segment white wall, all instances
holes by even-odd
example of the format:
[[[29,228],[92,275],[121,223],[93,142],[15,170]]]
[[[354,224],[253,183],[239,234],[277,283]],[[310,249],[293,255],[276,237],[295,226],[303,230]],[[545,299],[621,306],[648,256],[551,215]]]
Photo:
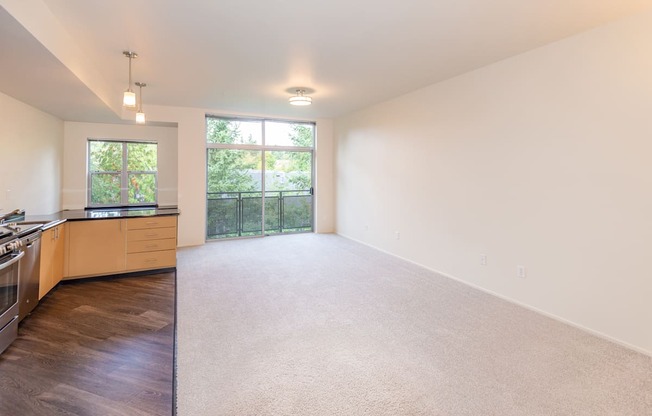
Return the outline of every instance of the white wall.
[[[177,158],[178,180],[178,206],[181,212],[178,222],[178,246],[186,246],[200,245],[205,242],[206,190],[205,156],[206,152],[205,135],[205,112],[199,109],[176,107],[148,106],[148,116],[151,120],[174,122],[178,124]]]
[[[0,212],[10,211],[17,208],[24,208],[28,215],[50,214],[59,211],[61,206],[61,198],[63,139],[63,121],[8,96],[0,93],[0,173]]]
[[[645,13],[535,50],[375,106],[336,121],[336,212],[338,233],[348,236],[617,340],[645,352],[652,353],[652,107],[652,13]],[[527,267],[526,279],[516,277],[517,264]],[[480,266],[480,254],[488,255],[488,265]]]
[[[65,135],[64,142],[63,197],[63,209],[84,209],[87,205],[87,142],[89,138],[96,139],[145,140],[158,142],[158,202],[160,206],[169,205],[177,205],[177,128],[142,125],[122,125],[74,122],[65,122],[64,127]]]
[[[320,119],[316,121],[316,127],[315,164],[314,168],[315,174],[315,213],[314,228],[316,233],[333,233],[335,230],[335,214],[334,161],[334,149],[333,120]]]

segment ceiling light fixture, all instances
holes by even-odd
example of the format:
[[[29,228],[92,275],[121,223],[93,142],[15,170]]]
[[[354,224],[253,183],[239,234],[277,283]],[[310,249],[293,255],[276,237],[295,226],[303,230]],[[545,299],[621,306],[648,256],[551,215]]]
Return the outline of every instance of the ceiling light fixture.
[[[304,106],[311,105],[312,101],[312,98],[304,95],[306,90],[302,89],[296,89],[296,95],[289,98],[289,102],[291,105],[300,106]]]
[[[146,121],[145,114],[142,109],[142,88],[147,86],[147,84],[146,83],[136,82],[135,85],[139,87],[139,103],[137,112],[136,117],[136,122],[139,124],[144,124]]]
[[[132,80],[132,73],[131,66],[132,60],[138,57],[137,53],[130,51],[123,51],[123,53],[129,60],[129,80],[128,89],[124,92],[123,97],[123,106],[129,108],[136,108],[136,97],[135,93],[131,90]]]

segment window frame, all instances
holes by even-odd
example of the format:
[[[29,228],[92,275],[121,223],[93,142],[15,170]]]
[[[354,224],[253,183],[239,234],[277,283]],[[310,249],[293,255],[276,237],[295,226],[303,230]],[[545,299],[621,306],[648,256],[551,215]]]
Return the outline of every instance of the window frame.
[[[158,141],[146,140],[104,139],[88,138],[87,141],[87,153],[86,161],[87,181],[87,208],[107,208],[130,207],[153,207],[158,206],[158,196],[159,186],[158,177],[159,155],[159,145]],[[91,171],[91,142],[102,142],[119,143],[122,147],[122,169],[119,171]],[[92,178],[94,174],[109,174],[120,175],[120,202],[107,204],[92,204]],[[152,144],[156,145],[156,171],[132,171],[128,170],[128,144]],[[129,176],[132,174],[153,174],[155,190],[153,202],[137,203],[129,203]]]
[[[246,150],[264,150],[295,151],[312,152],[314,156],[316,149],[316,142],[317,138],[316,131],[317,123],[314,121],[305,121],[271,118],[239,117],[237,116],[226,116],[207,114],[205,116],[205,129],[209,119],[215,119],[236,122],[251,122],[260,123],[261,131],[261,144],[239,144],[213,143],[205,141],[207,148],[237,149]],[[313,130],[313,141],[312,146],[304,147],[305,146],[281,145],[268,145],[266,142],[266,133],[265,122],[305,125],[311,126]]]
[[[315,231],[316,189],[316,176],[317,168],[316,164],[317,152],[317,121],[294,120],[274,118],[243,117],[228,115],[205,114],[205,142],[206,146],[205,161],[206,174],[205,179],[205,193],[209,194],[208,183],[208,152],[212,149],[255,151],[261,152],[261,165],[265,171],[266,161],[266,152],[271,151],[304,152],[311,154],[311,186],[309,191],[312,198],[311,214],[311,232]],[[254,122],[260,124],[261,134],[261,144],[215,143],[208,141],[208,119],[215,119],[233,122]],[[267,143],[266,134],[266,122],[304,125],[312,127],[312,146],[272,145]],[[266,236],[265,223],[265,211],[266,197],[262,197],[261,218],[261,235],[229,237],[229,239],[248,238],[261,238]],[[267,187],[264,173],[261,177],[261,194],[264,195],[268,192]],[[208,202],[205,198],[205,227],[208,227]],[[205,241],[219,241],[220,239],[210,239],[206,238]]]

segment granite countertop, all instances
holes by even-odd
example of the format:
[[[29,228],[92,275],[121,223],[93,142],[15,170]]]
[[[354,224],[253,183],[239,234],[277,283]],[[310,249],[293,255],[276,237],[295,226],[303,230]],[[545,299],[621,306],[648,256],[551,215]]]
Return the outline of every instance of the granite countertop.
[[[162,206],[158,207],[105,208],[89,209],[65,210],[53,214],[45,215],[26,215],[24,222],[40,222],[44,223],[43,230],[47,229],[57,225],[65,221],[72,221],[89,220],[106,219],[129,218],[155,216],[180,215],[180,210],[175,206]]]

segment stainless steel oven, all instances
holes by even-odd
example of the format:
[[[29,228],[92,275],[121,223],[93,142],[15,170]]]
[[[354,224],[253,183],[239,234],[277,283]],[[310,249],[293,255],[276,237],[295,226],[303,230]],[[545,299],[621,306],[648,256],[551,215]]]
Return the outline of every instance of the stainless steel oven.
[[[13,232],[14,236],[20,240],[18,242],[19,250],[25,254],[19,264],[19,297],[18,301],[19,305],[19,321],[21,321],[37,306],[39,298],[40,254],[41,237],[42,233],[41,229],[44,224],[37,222],[25,222],[25,211],[21,209],[16,209],[10,213],[0,217],[0,221],[6,221],[2,226],[7,230]]]
[[[13,231],[5,227],[0,227],[0,353],[4,351],[15,339],[17,335],[19,308],[18,300],[19,292],[19,261],[23,257],[24,253],[19,250],[20,243]]]

